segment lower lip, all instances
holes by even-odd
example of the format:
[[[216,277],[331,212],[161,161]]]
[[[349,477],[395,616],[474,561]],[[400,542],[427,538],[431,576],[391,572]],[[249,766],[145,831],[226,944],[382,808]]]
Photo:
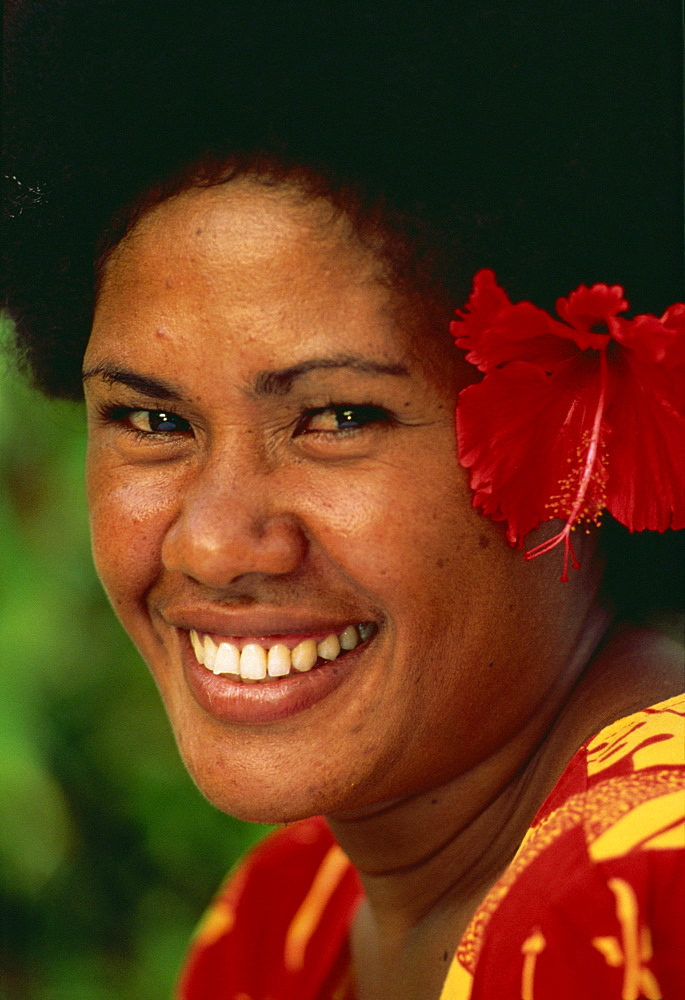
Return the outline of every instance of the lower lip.
[[[223,675],[215,675],[196,660],[187,632],[180,631],[185,677],[195,701],[210,715],[223,722],[245,725],[267,724],[282,721],[307,710],[331,694],[344,683],[353,671],[373,638],[334,660],[304,673],[293,673],[279,679],[249,683],[233,680]]]

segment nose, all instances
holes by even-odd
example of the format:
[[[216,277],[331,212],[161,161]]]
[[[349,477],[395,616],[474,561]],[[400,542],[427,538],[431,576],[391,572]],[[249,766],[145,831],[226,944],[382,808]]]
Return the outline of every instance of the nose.
[[[162,544],[162,560],[166,569],[179,572],[206,586],[218,589],[228,587],[246,574],[283,575],[296,571],[305,557],[307,542],[303,527],[295,514],[291,513],[272,477],[236,469],[234,462],[225,459],[203,468],[183,497],[178,515],[167,531]]]

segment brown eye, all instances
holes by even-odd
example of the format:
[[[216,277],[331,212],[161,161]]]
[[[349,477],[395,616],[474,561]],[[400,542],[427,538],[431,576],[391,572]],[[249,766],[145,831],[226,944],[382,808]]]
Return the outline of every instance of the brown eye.
[[[303,415],[296,428],[295,435],[317,433],[339,434],[348,431],[358,431],[371,424],[392,422],[392,416],[388,411],[381,407],[373,405],[344,405],[332,406],[310,411]]]
[[[188,433],[191,429],[190,425],[186,420],[171,412],[160,410],[131,410],[128,415],[128,422],[135,429],[143,433],[152,434],[179,433]]]

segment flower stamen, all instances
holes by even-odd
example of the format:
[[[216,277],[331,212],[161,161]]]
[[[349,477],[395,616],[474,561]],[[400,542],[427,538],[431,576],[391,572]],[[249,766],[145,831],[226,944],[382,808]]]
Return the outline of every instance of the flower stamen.
[[[592,427],[586,446],[587,450],[580,477],[563,529],[550,539],[524,553],[524,558],[529,561],[550,551],[563,542],[564,546],[564,560],[561,581],[568,582],[569,561],[574,569],[579,569],[579,562],[573,549],[570,535],[578,522],[589,521],[599,525],[604,504],[595,502],[588,503],[588,492],[591,484],[599,486],[603,500],[606,475],[600,447],[600,435],[607,394],[607,368],[606,347],[600,350],[600,389]],[[568,496],[573,477],[573,473],[561,484],[563,493],[553,498],[547,506],[557,511],[553,516],[560,516],[560,507],[568,509]],[[577,451],[582,455],[582,448]]]

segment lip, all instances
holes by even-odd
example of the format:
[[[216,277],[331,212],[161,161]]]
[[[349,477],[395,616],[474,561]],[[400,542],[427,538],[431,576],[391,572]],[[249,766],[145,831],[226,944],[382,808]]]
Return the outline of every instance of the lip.
[[[190,606],[173,608],[169,606],[160,609],[159,613],[165,624],[187,632],[193,629],[202,634],[216,635],[228,642],[235,638],[243,643],[289,637],[312,638],[340,633],[350,624],[358,624],[366,621],[377,623],[377,613],[366,616],[358,610],[344,615],[339,614],[327,616],[277,610],[254,613],[245,612],[223,614],[218,610]]]
[[[303,673],[294,673],[270,681],[251,683],[235,680],[226,675],[215,675],[196,660],[190,641],[188,628],[176,626],[182,658],[184,676],[194,700],[208,714],[222,722],[239,725],[264,725],[283,721],[309,709],[338,689],[355,671],[377,633],[343,656]],[[234,623],[218,629],[215,615],[212,629],[203,629],[200,622],[192,626],[203,632],[224,637],[242,638],[244,644],[258,637],[312,638],[342,630],[351,622],[323,627],[318,623],[295,633],[290,629],[277,631],[274,627],[255,629],[238,628]]]

